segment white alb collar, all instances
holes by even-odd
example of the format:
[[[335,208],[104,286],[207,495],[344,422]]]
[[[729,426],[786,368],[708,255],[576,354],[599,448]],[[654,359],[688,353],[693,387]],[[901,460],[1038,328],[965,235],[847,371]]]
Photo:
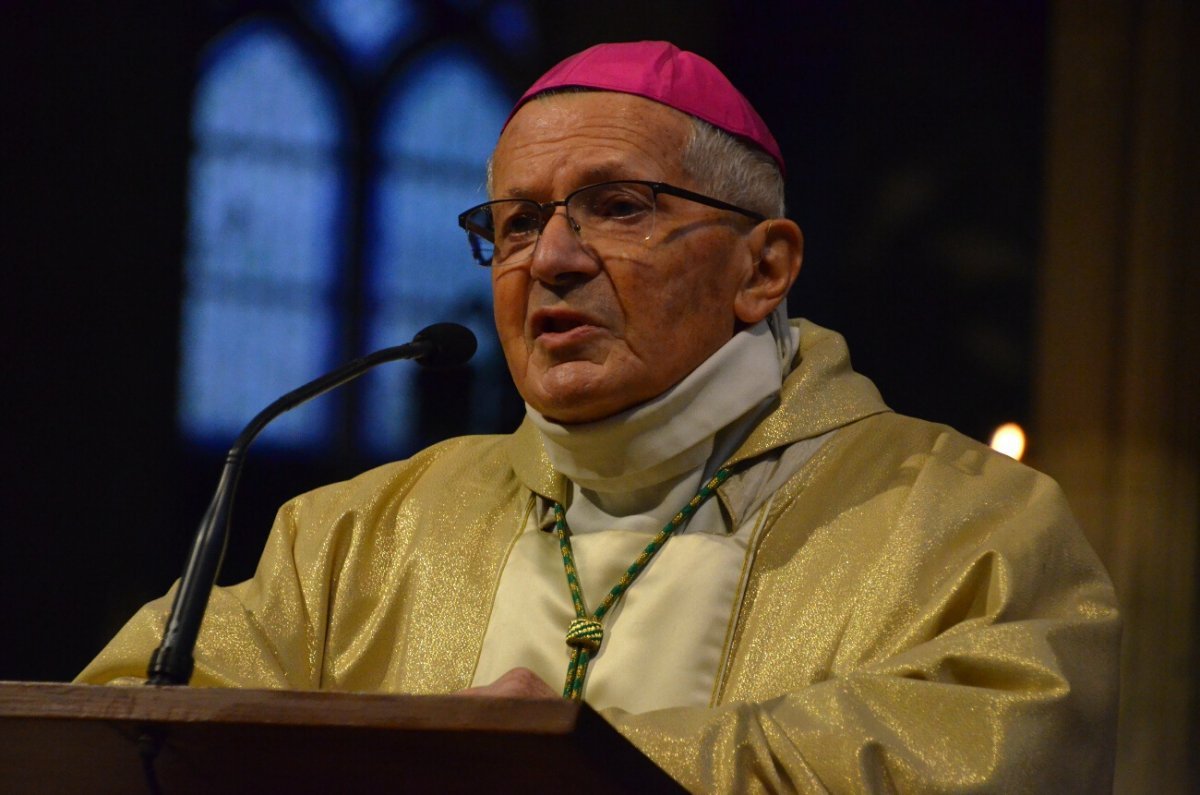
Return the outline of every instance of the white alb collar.
[[[566,425],[552,422],[527,404],[527,415],[541,433],[545,449],[554,467],[579,487],[598,496],[640,493],[639,503],[654,502],[653,494],[661,484],[667,492],[682,476],[694,474],[698,478],[719,447],[722,460],[731,454],[753,425],[764,403],[778,395],[782,384],[777,343],[765,320],[739,333],[680,382],[651,401],[597,422]],[[721,433],[736,424],[740,433]],[[743,417],[751,427],[740,428]]]

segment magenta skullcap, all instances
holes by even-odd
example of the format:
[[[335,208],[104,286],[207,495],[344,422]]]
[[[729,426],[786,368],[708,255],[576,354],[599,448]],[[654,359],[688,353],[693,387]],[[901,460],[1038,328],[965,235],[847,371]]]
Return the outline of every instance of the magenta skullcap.
[[[747,100],[718,68],[705,58],[662,41],[599,44],[565,59],[542,76],[518,100],[504,126],[528,100],[543,92],[566,87],[581,87],[642,96],[703,120],[765,151],[777,164],[782,173],[786,169],[779,146],[762,119]]]

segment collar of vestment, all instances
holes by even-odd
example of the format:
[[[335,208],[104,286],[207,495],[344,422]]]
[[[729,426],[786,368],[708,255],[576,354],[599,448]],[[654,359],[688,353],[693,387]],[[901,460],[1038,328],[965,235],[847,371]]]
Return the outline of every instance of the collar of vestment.
[[[852,371],[848,349],[842,336],[803,319],[791,321],[799,333],[797,352],[779,395],[779,405],[758,424],[724,464],[735,469],[777,449],[824,434],[868,416],[889,410],[871,381]],[[556,470],[538,429],[528,417],[509,439],[509,456],[518,479],[533,492],[551,501],[568,502],[570,491],[566,476]]]
[[[680,381],[655,398],[600,421],[566,425],[548,419],[528,405],[527,418],[540,431],[542,444],[555,469],[581,488],[619,500],[622,494],[653,488],[705,466],[711,458],[728,456],[775,399],[782,385],[777,348],[765,321],[740,332]],[[623,511],[639,511],[639,506],[629,505]]]
[[[776,404],[782,383],[779,349],[765,320],[736,334],[691,373],[653,399],[599,421],[565,425],[549,420],[529,406],[526,414],[540,433],[542,443],[555,469],[572,483],[568,516],[572,534],[617,530],[654,535],[668,523]],[[702,521],[688,524],[689,531],[727,532],[723,524]]]

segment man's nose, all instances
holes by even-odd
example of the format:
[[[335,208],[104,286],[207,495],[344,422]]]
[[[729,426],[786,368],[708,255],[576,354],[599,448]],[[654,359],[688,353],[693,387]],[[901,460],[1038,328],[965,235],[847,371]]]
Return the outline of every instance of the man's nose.
[[[530,265],[531,276],[545,284],[560,284],[573,279],[587,279],[599,271],[599,264],[592,251],[584,245],[579,234],[575,229],[573,220],[566,215],[565,208],[558,208],[546,223],[535,246]]]

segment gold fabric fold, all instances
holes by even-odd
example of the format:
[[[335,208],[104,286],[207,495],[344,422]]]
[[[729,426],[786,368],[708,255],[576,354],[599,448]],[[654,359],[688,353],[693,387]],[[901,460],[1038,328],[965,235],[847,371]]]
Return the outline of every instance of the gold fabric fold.
[[[712,708],[671,708],[635,715],[614,708],[604,713],[617,728],[687,787],[697,792],[1096,791],[1110,787],[1115,730],[1119,621],[1111,585],[1051,480],[948,429],[888,412],[869,381],[852,372],[843,341],[834,333],[802,322],[799,354],[778,406],[731,459],[736,462],[839,428],[774,498],[756,550]],[[509,437],[455,438],[414,457],[296,498],[281,509],[254,579],[214,593],[198,644],[195,684],[420,693],[446,693],[470,685],[504,562],[538,495],[562,500],[564,488],[529,427]],[[141,679],[169,608],[169,596],[144,607],[80,676],[82,682]]]
[[[1111,788],[1120,626],[1112,588],[1052,481],[944,428],[893,415],[879,415],[839,431],[792,482],[758,549],[716,709],[668,709],[637,715],[606,709],[605,717],[670,773],[695,792],[872,792],[997,791],[1096,792]]]
[[[404,462],[386,465],[352,479],[297,497],[280,509],[253,579],[214,591],[197,642],[194,685],[423,693],[439,693],[468,686],[487,623],[492,596],[509,547],[523,525],[531,495],[513,478],[504,437],[466,437],[439,444]],[[141,609],[78,679],[95,683],[144,675],[149,652],[158,645],[172,593]]]

